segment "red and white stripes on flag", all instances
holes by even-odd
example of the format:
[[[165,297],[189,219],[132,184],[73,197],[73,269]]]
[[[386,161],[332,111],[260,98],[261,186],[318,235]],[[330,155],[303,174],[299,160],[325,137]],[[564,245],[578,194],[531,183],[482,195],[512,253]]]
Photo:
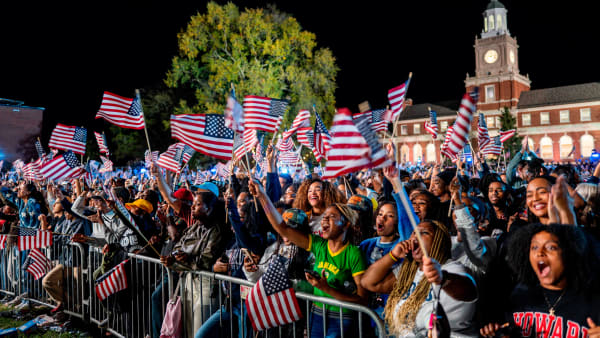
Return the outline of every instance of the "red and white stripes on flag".
[[[189,146],[195,150],[209,156],[224,160],[230,160],[232,156],[232,150],[234,142],[234,134],[233,130],[225,126],[225,119],[223,115],[215,114],[184,114],[180,115],[171,115],[171,127],[172,137]]]
[[[109,151],[107,145],[105,134],[103,133],[94,132],[95,138],[96,138],[100,153],[104,153],[107,156],[109,156]]]
[[[331,148],[331,137],[324,123],[317,112],[315,112],[315,118],[314,141],[314,152],[317,162],[324,158],[326,159],[328,153]]]
[[[52,245],[53,235],[51,231],[31,229],[22,227],[19,228],[18,247],[20,251],[48,247]]]
[[[516,130],[515,129],[511,129],[511,130],[504,131],[500,130],[500,139],[503,144],[505,142],[516,134]]]
[[[300,110],[294,120],[290,129],[284,132],[283,135],[282,139],[285,141],[286,140],[294,134],[300,128],[306,127],[310,127],[310,112],[307,110]]]
[[[48,147],[67,151],[70,150],[77,154],[84,155],[86,148],[87,130],[84,128],[59,124],[57,124],[51,135]]]
[[[234,154],[236,159],[241,159],[246,153],[251,151],[255,147],[258,142],[257,131],[253,129],[245,129],[242,135],[236,134],[236,138],[234,148]]]
[[[102,156],[100,156],[101,159],[103,163],[103,166],[99,170],[100,173],[111,172],[113,171],[113,163],[109,158]]]
[[[451,159],[456,158],[456,155],[451,153],[448,149],[448,145],[450,142],[450,140],[453,136],[453,126],[451,126],[447,129],[444,142],[441,147],[441,153],[447,157]]]
[[[238,102],[235,95],[233,88],[228,98],[226,108],[224,113],[225,119],[225,126],[233,130],[233,131],[241,133],[244,129],[244,115],[243,108]]]
[[[8,235],[0,235],[0,250],[4,249],[6,247],[6,243],[7,241]]]
[[[487,146],[481,150],[481,151],[483,155],[500,155],[502,151],[502,143],[500,137],[501,136],[495,136]]]
[[[348,108],[340,108],[335,115],[331,131],[331,148],[327,154],[327,161],[323,176],[323,180],[358,171],[362,169],[376,167],[384,163],[386,159],[384,150],[383,154],[379,151],[373,153],[370,145],[372,142],[368,143],[365,137],[354,123],[351,112]],[[374,142],[378,142],[375,138]]]
[[[476,107],[478,91],[476,86],[474,92],[465,94],[462,99],[460,105],[457,118],[453,126],[453,133],[451,138],[448,143],[448,152],[456,156],[468,141],[469,133],[471,128],[471,124]]]
[[[25,266],[25,270],[32,274],[35,280],[42,278],[51,268],[51,262],[40,250],[36,249],[32,249],[29,254],[26,261]]]
[[[51,180],[58,181],[62,179],[78,178],[86,172],[74,153],[70,151],[68,151],[58,156],[57,156],[52,160],[43,164],[40,170],[40,174],[46,179]]]
[[[28,180],[43,180],[43,176],[41,175],[40,171],[43,162],[41,157],[39,159],[28,164],[23,167],[23,174],[25,179]]]
[[[244,129],[254,129],[269,132],[276,132],[280,122],[279,118],[283,116],[289,101],[257,96],[246,96],[243,101],[244,117]]]
[[[144,117],[140,101],[138,97],[132,98],[127,98],[106,91],[105,90],[100,108],[95,118],[102,118],[111,123],[123,128],[134,129],[143,129],[145,126]]]
[[[278,255],[273,257],[267,269],[263,275],[250,291],[245,302],[247,312],[253,327],[255,331],[262,331],[271,328],[288,324],[301,319],[302,315],[295,294],[294,290],[288,276],[286,268],[282,261],[284,258]]]
[[[145,152],[145,165],[148,169],[150,167],[152,163],[157,161],[158,160],[159,152],[157,151],[149,152],[151,151],[147,150]]]
[[[96,285],[95,289],[97,295],[100,300],[105,300],[109,296],[127,288],[128,287],[126,271],[124,265],[129,260],[125,260],[114,267],[96,280]]]
[[[402,111],[404,107],[405,97],[410,81],[410,76],[407,81],[401,85],[393,88],[388,91],[388,98],[390,105],[390,113],[386,114],[385,119],[389,122],[394,122],[398,117]]]
[[[156,162],[157,165],[167,170],[177,173],[181,170],[181,162],[175,159],[178,147],[182,147],[185,145],[182,143],[175,143],[168,147],[167,151],[161,154]]]
[[[478,146],[480,151],[484,149],[490,142],[489,131],[488,133],[487,123],[486,123],[484,114],[480,111],[478,118],[478,131],[477,135],[478,139]]]
[[[292,139],[290,138],[284,140],[281,138],[277,141],[276,147],[280,152],[291,151],[293,148],[294,150],[294,144]]]

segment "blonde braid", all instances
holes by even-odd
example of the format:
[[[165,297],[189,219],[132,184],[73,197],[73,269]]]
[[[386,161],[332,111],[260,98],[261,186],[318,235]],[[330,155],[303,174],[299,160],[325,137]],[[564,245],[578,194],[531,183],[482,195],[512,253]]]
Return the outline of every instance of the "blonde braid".
[[[421,306],[428,296],[431,285],[426,278],[421,278],[416,287],[396,312],[397,303],[406,298],[405,295],[409,292],[418,269],[418,263],[414,260],[410,262],[405,260],[402,264],[397,280],[385,306],[385,319],[391,333],[399,334],[403,331],[412,330],[415,325],[415,318]],[[429,256],[443,265],[450,257],[451,242],[447,228],[441,222],[425,220],[420,224],[429,223],[433,225],[435,230],[431,247],[429,251]]]

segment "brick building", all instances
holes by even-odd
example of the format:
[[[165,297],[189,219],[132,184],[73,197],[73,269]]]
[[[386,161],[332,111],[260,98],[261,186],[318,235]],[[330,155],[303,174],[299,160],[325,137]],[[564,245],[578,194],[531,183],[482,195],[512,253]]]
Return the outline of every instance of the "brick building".
[[[465,81],[466,90],[471,91],[478,86],[480,95],[476,110],[485,116],[490,136],[497,136],[500,126],[501,109],[507,107],[517,119],[518,134],[522,136],[528,135],[531,149],[536,150],[541,157],[548,161],[565,161],[589,156],[596,145],[595,141],[600,135],[600,83],[591,83],[543,89],[530,90],[531,84],[530,78],[519,73],[518,42],[508,31],[507,11],[503,4],[495,0],[491,0],[483,14],[483,28],[480,36],[475,38],[475,76],[467,75]],[[444,139],[444,131],[454,122],[456,111],[447,107],[428,104],[413,104],[411,100],[406,100],[407,104],[397,127],[397,136],[394,140],[402,160],[411,162],[440,160],[439,150]],[[429,119],[428,106],[437,112],[440,131],[437,140],[432,140],[431,136],[424,131],[424,123]],[[471,134],[471,143],[477,148],[476,126],[480,115],[476,113]]]

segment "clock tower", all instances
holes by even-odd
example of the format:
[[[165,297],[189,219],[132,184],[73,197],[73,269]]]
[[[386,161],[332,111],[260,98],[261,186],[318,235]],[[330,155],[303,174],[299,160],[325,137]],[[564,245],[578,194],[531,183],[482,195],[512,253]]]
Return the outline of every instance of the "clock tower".
[[[507,107],[515,114],[517,105],[521,92],[529,90],[531,82],[528,77],[519,74],[518,59],[518,47],[516,38],[510,36],[507,21],[507,11],[503,4],[496,0],[491,0],[483,14],[483,28],[480,37],[475,38],[475,78],[468,74],[465,83],[468,92],[475,87],[479,87],[479,101],[477,105],[478,110],[483,111],[487,115],[500,115],[500,109]],[[490,126],[494,127],[499,128],[499,126]]]

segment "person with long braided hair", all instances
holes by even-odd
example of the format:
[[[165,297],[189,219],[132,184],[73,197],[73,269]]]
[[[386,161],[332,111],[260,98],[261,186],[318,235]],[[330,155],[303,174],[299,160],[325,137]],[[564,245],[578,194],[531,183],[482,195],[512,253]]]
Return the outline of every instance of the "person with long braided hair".
[[[390,332],[399,336],[426,336],[431,312],[434,307],[434,298],[438,298],[445,311],[453,334],[477,337],[476,329],[472,323],[477,295],[475,282],[461,263],[451,261],[451,239],[447,227],[438,221],[424,219],[417,228],[428,256],[424,255],[414,232],[409,240],[398,243],[391,252],[370,266],[361,279],[361,285],[369,291],[390,294],[385,306],[384,316]],[[400,266],[393,268],[394,263],[400,260],[404,260]]]

